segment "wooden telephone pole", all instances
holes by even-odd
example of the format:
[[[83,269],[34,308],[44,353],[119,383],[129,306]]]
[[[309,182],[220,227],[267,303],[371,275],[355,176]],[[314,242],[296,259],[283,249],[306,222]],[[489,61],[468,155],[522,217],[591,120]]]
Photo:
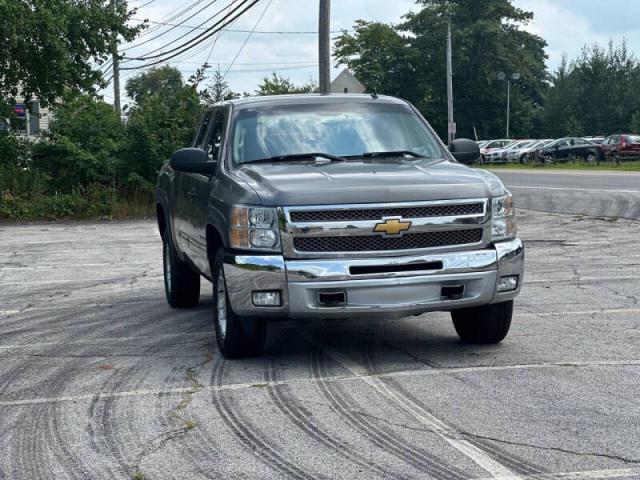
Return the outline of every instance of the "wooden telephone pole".
[[[320,0],[319,11],[319,81],[320,93],[325,94],[330,93],[330,62],[331,64],[330,53],[330,0]]]

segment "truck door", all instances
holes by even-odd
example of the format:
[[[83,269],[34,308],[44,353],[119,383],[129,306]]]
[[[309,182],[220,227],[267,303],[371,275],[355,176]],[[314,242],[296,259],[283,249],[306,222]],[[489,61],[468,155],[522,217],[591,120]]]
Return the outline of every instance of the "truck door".
[[[175,189],[173,192],[173,210],[171,214],[172,229],[174,244],[181,253],[186,255],[191,259],[189,244],[189,223],[193,208],[194,194],[192,182],[189,173],[175,171],[174,183]],[[192,146],[197,147],[204,143],[209,131],[214,112],[210,110],[205,113],[198,132]]]
[[[210,267],[207,254],[206,231],[207,214],[210,201],[210,194],[217,181],[217,177],[194,173],[188,173],[183,176],[184,185],[181,189],[188,198],[189,206],[188,220],[185,224],[185,232],[188,238],[188,256],[201,272],[210,275]],[[200,144],[194,146],[204,149],[207,153],[208,161],[219,161],[221,147],[224,131],[224,111],[222,107],[217,107],[212,110],[211,126],[206,135],[200,140]]]

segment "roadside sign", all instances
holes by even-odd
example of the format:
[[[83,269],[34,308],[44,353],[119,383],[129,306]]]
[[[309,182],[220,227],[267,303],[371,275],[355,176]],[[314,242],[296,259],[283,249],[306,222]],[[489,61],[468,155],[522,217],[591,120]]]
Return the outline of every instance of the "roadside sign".
[[[17,118],[26,118],[27,114],[27,108],[26,104],[16,104],[14,108],[14,112]]]
[[[449,123],[448,126],[448,133],[451,134],[455,134],[456,132],[456,124],[455,122],[453,123]]]

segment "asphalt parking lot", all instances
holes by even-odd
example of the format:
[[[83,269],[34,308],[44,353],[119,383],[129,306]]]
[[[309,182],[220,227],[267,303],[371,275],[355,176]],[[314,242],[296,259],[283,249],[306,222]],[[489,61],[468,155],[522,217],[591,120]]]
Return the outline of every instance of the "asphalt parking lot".
[[[527,272],[510,335],[500,346],[469,346],[459,342],[447,314],[439,313],[391,321],[343,321],[275,324],[270,328],[268,352],[260,359],[224,362],[213,342],[210,286],[204,282],[201,306],[191,311],[171,311],[163,296],[160,238],[152,221],[0,226],[0,479],[121,479],[286,478],[587,479],[640,477],[640,220],[604,214],[622,197],[633,206],[640,204],[640,193],[595,192],[513,188],[520,205],[519,228],[527,247]],[[508,177],[506,183],[543,187],[521,177]]]

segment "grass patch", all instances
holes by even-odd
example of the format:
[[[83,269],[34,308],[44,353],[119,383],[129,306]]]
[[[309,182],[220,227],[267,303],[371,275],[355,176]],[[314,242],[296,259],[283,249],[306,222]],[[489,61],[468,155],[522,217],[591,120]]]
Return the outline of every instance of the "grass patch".
[[[133,473],[131,479],[134,480],[144,480],[144,478],[145,478],[143,473],[139,471],[137,471]]]
[[[640,171],[640,160],[635,160],[631,161],[624,161],[621,165],[617,165],[613,162],[601,162],[597,165],[584,162],[571,162],[555,163],[550,165],[509,163],[510,164],[484,164],[482,165],[476,164],[475,167],[489,170],[497,169],[528,170],[580,170],[603,171]]]

